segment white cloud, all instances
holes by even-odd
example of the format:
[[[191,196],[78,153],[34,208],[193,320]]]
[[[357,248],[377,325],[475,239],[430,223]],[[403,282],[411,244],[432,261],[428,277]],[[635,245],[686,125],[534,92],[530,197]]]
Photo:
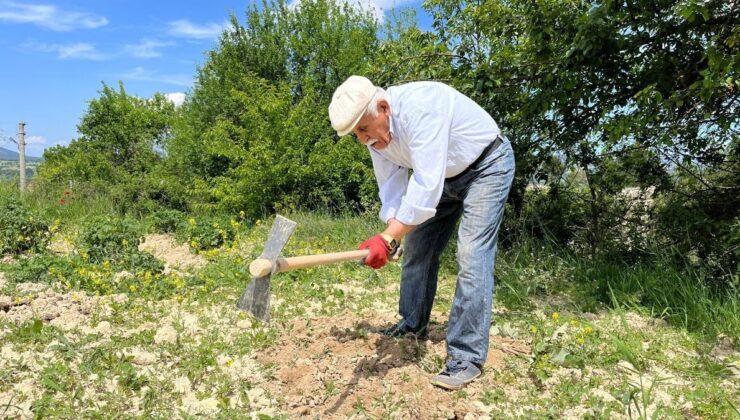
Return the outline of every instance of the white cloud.
[[[59,46],[59,58],[66,59],[72,58],[94,60],[102,60],[106,58],[91,45],[86,43],[76,43],[74,44]]]
[[[174,36],[197,39],[215,39],[229,26],[225,23],[220,24],[216,23],[209,23],[200,25],[192,23],[186,19],[169,22],[169,34]]]
[[[90,29],[107,25],[108,21],[105,17],[83,12],[77,12],[62,10],[53,5],[45,4],[31,4],[19,3],[11,1],[0,0],[0,21],[4,21],[16,23],[29,23],[33,24],[56,31],[69,31],[74,29],[83,28]]]
[[[30,136],[26,137],[25,141],[27,145],[43,145],[47,143],[47,139],[45,137],[37,135],[32,135],[34,136]]]
[[[93,45],[86,43],[58,44],[34,43],[25,43],[23,47],[43,52],[57,54],[57,57],[61,59],[78,59],[99,61],[108,59],[109,57],[98,51]]]
[[[180,86],[187,87],[191,86],[193,82],[193,76],[184,74],[161,74],[160,72],[152,70],[147,70],[141,67],[137,67],[129,72],[120,76],[121,78],[126,79],[142,81],[157,82]]]
[[[182,105],[184,102],[186,97],[185,93],[179,92],[171,92],[173,93],[169,93],[165,94],[165,97],[170,101],[177,107]]]
[[[138,44],[132,45],[128,44],[124,47],[124,51],[130,55],[139,58],[154,58],[162,56],[159,49],[174,45],[174,43],[154,40],[143,40]]]

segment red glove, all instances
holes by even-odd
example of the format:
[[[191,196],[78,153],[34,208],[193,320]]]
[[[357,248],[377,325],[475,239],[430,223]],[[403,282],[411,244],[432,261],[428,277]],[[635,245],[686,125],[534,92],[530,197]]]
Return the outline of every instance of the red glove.
[[[370,251],[369,255],[364,259],[364,263],[372,268],[377,269],[381,268],[387,263],[391,250],[390,246],[382,236],[379,234],[368,239],[359,245],[358,249],[369,249]]]

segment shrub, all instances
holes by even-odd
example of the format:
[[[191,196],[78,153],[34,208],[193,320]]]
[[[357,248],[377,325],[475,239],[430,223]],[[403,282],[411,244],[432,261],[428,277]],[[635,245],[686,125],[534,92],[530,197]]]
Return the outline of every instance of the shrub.
[[[113,218],[107,217],[94,217],[86,222],[78,239],[78,245],[83,257],[93,263],[101,264],[106,262],[121,270],[135,271],[149,271],[157,273],[162,272],[164,268],[163,264],[150,254],[139,251],[138,246],[140,242],[140,237],[137,226],[125,219]]]
[[[130,253],[133,249],[137,249],[140,241],[140,237],[136,227],[129,221],[125,219],[115,218],[106,216],[102,217],[94,217],[88,220],[84,225],[81,233],[78,238],[81,251],[88,257],[91,262],[97,263],[101,263],[107,260],[112,262],[122,260],[126,254]]]
[[[199,219],[193,218],[189,218],[186,229],[187,240],[190,248],[196,251],[206,250],[216,248],[226,244],[230,244],[236,236],[237,232],[242,224],[233,219],[227,219],[223,217],[204,217]]]
[[[48,284],[55,283],[66,289],[81,290],[97,294],[123,293],[152,298],[166,298],[201,280],[194,278],[185,278],[175,273],[165,275],[161,274],[161,264],[153,256],[138,252],[129,254],[127,264],[138,269],[122,271],[121,266],[117,267],[106,261],[101,264],[93,263],[79,256],[59,256],[47,254],[37,254],[9,266],[5,270],[8,279],[13,283],[36,282]]]
[[[149,220],[154,231],[161,233],[174,233],[184,226],[184,213],[180,211],[171,209],[157,209],[149,216]]]
[[[30,251],[37,252],[45,249],[49,242],[51,234],[48,223],[35,213],[16,200],[7,198],[0,200],[0,255],[10,254],[15,255]]]

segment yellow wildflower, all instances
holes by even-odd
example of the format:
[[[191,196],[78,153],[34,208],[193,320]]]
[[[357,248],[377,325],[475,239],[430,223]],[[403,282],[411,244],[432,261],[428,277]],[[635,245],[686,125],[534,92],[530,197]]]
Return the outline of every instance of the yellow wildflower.
[[[552,315],[552,319],[556,322],[557,322],[559,318],[559,314],[558,312],[554,312]]]

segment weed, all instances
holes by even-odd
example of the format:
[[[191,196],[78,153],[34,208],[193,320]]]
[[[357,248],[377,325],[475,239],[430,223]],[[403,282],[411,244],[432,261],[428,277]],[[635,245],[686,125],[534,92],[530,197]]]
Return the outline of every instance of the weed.
[[[486,405],[494,405],[505,401],[506,397],[504,390],[500,388],[496,388],[492,389],[484,389],[479,398],[482,403]]]
[[[16,255],[29,251],[38,252],[44,249],[48,245],[52,232],[49,227],[49,223],[31,209],[11,197],[2,197],[0,200],[0,256],[7,254]]]

